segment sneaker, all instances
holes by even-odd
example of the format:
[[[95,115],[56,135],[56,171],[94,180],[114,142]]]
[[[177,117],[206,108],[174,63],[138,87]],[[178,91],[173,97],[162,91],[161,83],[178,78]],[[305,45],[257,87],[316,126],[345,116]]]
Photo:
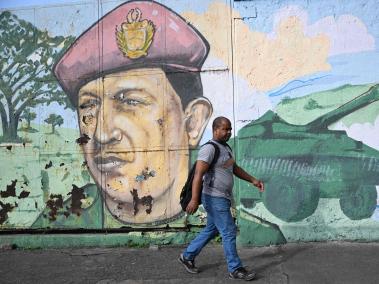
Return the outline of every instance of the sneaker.
[[[254,279],[255,279],[256,275],[257,274],[253,271],[250,272],[245,269],[244,267],[241,267],[237,269],[232,273],[229,273],[229,278],[232,279],[236,279],[241,280],[250,281]]]
[[[185,268],[188,272],[194,274],[199,273],[199,271],[197,267],[195,265],[194,261],[190,260],[186,260],[183,255],[184,254],[180,254],[180,256],[178,260]]]

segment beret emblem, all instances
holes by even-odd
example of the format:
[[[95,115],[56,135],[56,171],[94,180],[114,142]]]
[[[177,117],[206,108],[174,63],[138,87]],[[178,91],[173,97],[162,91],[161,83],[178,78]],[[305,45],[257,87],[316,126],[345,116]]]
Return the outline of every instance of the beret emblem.
[[[142,13],[137,7],[136,9],[132,9],[128,12],[126,21],[122,23],[120,29],[117,25],[116,30],[116,38],[118,47],[125,57],[132,59],[136,59],[147,55],[147,51],[149,48],[152,42],[155,30],[154,26],[152,22],[148,20],[141,20]]]

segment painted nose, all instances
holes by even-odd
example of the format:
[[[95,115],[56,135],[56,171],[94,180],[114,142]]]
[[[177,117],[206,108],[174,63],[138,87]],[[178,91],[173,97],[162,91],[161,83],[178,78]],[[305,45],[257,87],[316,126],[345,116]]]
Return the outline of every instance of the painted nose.
[[[117,128],[114,128],[111,130],[106,129],[106,127],[103,127],[101,130],[101,127],[98,127],[99,131],[96,131],[95,139],[97,143],[104,144],[115,144],[121,141],[122,135],[121,130]]]
[[[101,108],[99,112],[98,117],[95,134],[94,137],[97,143],[102,144],[115,144],[120,142],[122,138],[122,133],[121,129],[120,129],[114,125],[112,119],[106,120],[103,118],[105,117],[104,112],[104,108]]]

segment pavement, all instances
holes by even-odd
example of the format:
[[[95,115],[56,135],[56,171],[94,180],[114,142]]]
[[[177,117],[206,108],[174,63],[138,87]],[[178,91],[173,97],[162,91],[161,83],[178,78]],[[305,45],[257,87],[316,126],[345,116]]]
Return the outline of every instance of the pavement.
[[[229,280],[223,253],[222,246],[217,243],[206,246],[197,259],[196,264],[202,272],[196,275],[187,273],[177,259],[184,247],[173,246],[142,248],[129,248],[125,247],[109,248],[51,249],[29,250],[23,250],[7,248],[0,249],[0,283],[95,283],[99,284],[122,283],[237,283],[246,281],[234,280]],[[379,283],[379,243],[325,242],[327,243],[300,243],[266,247],[245,247],[237,249],[245,266],[257,271],[257,279],[251,283],[373,283]]]

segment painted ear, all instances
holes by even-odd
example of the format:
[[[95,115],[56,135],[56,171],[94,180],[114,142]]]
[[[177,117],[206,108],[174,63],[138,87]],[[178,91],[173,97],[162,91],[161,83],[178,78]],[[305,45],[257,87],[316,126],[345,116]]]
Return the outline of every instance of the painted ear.
[[[188,136],[189,148],[195,148],[199,143],[203,133],[213,111],[211,103],[207,99],[202,97],[203,98],[198,98],[190,102],[187,106],[185,110],[185,123]]]

